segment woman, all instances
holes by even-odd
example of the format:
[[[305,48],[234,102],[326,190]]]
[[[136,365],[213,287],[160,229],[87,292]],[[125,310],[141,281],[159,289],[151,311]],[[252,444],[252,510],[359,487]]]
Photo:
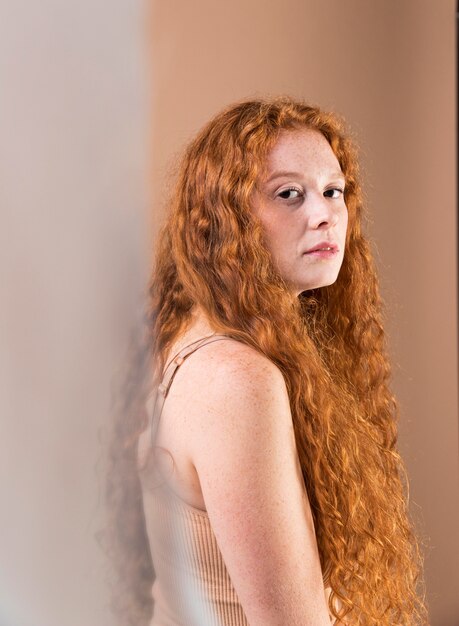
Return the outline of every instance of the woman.
[[[356,153],[338,117],[291,98],[237,102],[212,119],[188,146],[182,162],[171,204],[160,234],[150,289],[147,365],[150,387],[146,411],[130,422],[123,446],[126,470],[139,472],[129,489],[131,500],[115,499],[128,522],[118,521],[120,527],[132,529],[124,573],[131,576],[131,602],[144,603],[144,611],[122,605],[134,624],[148,624],[154,599],[152,625],[298,625],[353,624],[390,625],[427,623],[425,606],[420,594],[421,555],[407,512],[406,477],[396,446],[397,404],[389,388],[390,367],[386,353],[378,284],[368,241],[362,231],[363,208]]]

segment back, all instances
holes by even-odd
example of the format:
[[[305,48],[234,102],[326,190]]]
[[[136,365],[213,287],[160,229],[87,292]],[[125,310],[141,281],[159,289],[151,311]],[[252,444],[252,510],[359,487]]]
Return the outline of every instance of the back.
[[[198,350],[176,375],[176,384],[181,384],[182,412],[183,417],[176,425],[180,424],[188,442],[188,451],[199,480],[209,522],[226,569],[249,624],[277,625],[284,624],[330,624],[311,513],[297,455],[289,399],[282,374],[272,362],[249,346],[230,339],[217,342],[203,350]]]

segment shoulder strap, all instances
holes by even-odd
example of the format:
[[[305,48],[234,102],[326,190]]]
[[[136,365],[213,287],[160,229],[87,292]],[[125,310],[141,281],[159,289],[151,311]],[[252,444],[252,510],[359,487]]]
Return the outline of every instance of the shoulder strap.
[[[188,356],[201,347],[215,341],[229,338],[231,336],[224,334],[214,334],[195,341],[181,349],[169,362],[165,368],[162,380],[154,394],[154,403],[152,408],[151,405],[152,396],[150,396],[150,401],[147,402],[147,409],[151,416],[150,419],[151,439],[152,445],[154,444],[154,436],[156,432],[162,412],[163,406],[174,377],[178,368]],[[155,423],[157,427],[154,429]]]

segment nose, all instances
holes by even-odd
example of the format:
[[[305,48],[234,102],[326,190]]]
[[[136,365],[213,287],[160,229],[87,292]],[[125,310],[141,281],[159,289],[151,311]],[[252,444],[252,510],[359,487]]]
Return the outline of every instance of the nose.
[[[305,209],[307,217],[308,225],[311,229],[326,229],[331,226],[335,226],[339,218],[339,215],[337,210],[333,203],[333,199],[317,194],[310,198],[310,201],[305,203],[306,205]]]

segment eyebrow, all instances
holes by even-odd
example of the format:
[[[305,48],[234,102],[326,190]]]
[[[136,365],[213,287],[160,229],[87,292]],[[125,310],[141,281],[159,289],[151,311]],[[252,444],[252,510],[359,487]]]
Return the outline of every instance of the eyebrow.
[[[293,171],[280,171],[275,173],[264,182],[268,183],[278,178],[285,177],[302,177],[303,175],[302,173]],[[328,174],[328,178],[341,178],[345,183],[346,179],[342,171],[337,170]]]

